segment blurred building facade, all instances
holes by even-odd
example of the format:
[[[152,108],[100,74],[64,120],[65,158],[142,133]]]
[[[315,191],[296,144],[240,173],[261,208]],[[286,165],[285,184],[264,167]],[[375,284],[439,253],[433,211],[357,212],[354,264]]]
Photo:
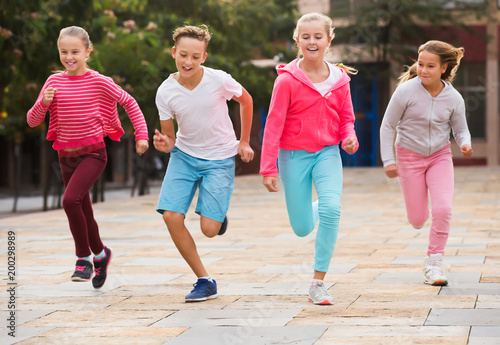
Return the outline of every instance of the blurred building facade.
[[[463,96],[466,104],[469,128],[472,136],[474,153],[473,158],[468,160],[462,159],[458,145],[453,145],[454,164],[499,165],[500,156],[499,93],[498,81],[499,45],[498,39],[499,33],[498,17],[500,0],[468,0],[467,3],[475,3],[486,8],[487,16],[480,16],[476,13],[461,9],[460,5],[464,0],[450,0],[447,5],[449,10],[457,13],[466,25],[466,30],[444,25],[438,29],[421,23],[431,39],[443,40],[466,49],[454,86]],[[357,66],[360,71],[359,75],[353,76],[351,85],[357,120],[357,131],[360,136],[360,150],[364,145],[369,146],[361,155],[365,157],[343,158],[352,160],[346,165],[376,165],[380,164],[378,149],[378,129],[388,102],[397,84],[397,77],[402,70],[401,62],[389,62],[388,68],[392,72],[389,77],[381,79],[372,57],[364,49],[362,44],[349,47],[350,59],[344,52],[346,47],[342,44],[336,44],[334,39],[332,48],[333,54],[329,59],[333,62],[341,62]],[[337,15],[337,9],[349,7],[353,9],[360,5],[365,5],[376,0],[299,0],[298,5],[300,13],[320,12],[331,16],[337,29],[347,24],[350,19]],[[415,54],[408,58],[416,58],[418,45],[425,42],[415,42]]]

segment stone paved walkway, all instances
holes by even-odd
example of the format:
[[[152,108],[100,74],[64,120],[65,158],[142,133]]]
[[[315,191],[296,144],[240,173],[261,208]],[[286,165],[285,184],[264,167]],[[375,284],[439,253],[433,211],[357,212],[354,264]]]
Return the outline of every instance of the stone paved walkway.
[[[334,306],[316,306],[306,301],[313,254],[314,233],[305,238],[296,238],[289,226],[282,193],[268,193],[261,184],[260,176],[238,176],[229,213],[229,228],[225,236],[209,239],[200,234],[198,217],[191,210],[187,217],[187,223],[197,242],[199,251],[209,271],[219,285],[219,298],[201,303],[184,304],[184,298],[195,278],[176,250],[159,215],[154,211],[157,195],[124,199],[94,205],[104,242],[114,250],[108,281],[101,290],[94,290],[90,283],[76,283],[69,280],[74,265],[73,244],[63,210],[57,210],[0,219],[1,290],[0,295],[0,344],[184,344],[243,344],[247,345],[276,344],[324,345],[329,344],[500,344],[500,170],[481,167],[456,168],[456,189],[452,227],[444,264],[450,283],[448,287],[433,287],[422,284],[421,266],[426,250],[430,221],[420,230],[414,230],[407,223],[399,187],[387,181],[381,168],[363,168],[345,169],[344,188],[340,234],[326,281],[335,300]],[[8,282],[8,232],[15,235],[15,280]],[[9,301],[15,303],[15,327],[9,329],[11,313]],[[16,337],[9,336],[13,328]]]

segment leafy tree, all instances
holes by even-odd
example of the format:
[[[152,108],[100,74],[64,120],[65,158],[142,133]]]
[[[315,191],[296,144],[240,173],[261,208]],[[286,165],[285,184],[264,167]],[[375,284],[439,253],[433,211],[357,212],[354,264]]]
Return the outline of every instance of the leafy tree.
[[[407,55],[415,56],[415,48],[440,32],[450,26],[460,29],[470,30],[464,21],[464,14],[480,16],[484,13],[484,5],[473,1],[459,0],[455,1],[443,0],[355,0],[346,5],[346,1],[331,0],[332,16],[336,17],[349,18],[349,24],[336,30],[337,34],[336,41],[351,44],[356,50],[356,45],[362,46],[363,54],[369,53],[379,63],[387,63],[388,61],[407,62]],[[347,54],[356,55],[355,50],[347,48]]]
[[[290,55],[284,43],[290,39],[294,26],[296,2],[287,0],[85,0],[0,0],[0,88],[0,141],[9,145],[6,156],[12,182],[14,176],[21,176],[13,167],[19,167],[21,156],[13,153],[28,148],[26,141],[40,140],[41,154],[32,162],[22,162],[26,166],[31,166],[43,176],[35,176],[33,183],[48,184],[47,175],[53,170],[49,162],[56,160],[53,150],[45,150],[50,144],[45,141],[46,125],[31,129],[27,126],[25,118],[27,110],[31,107],[48,75],[53,71],[61,68],[57,50],[57,40],[60,29],[72,25],[81,26],[88,31],[94,46],[89,66],[105,75],[112,76],[117,83],[136,98],[145,115],[150,131],[158,127],[158,117],[154,100],[157,88],[168,75],[176,70],[170,51],[173,44],[171,36],[176,27],[186,24],[196,25],[207,24],[213,34],[206,66],[224,69],[244,85],[253,96],[255,108],[268,104],[274,79],[268,70],[261,70],[248,62],[255,58],[271,58],[280,53],[285,56]],[[152,164],[151,148],[141,164],[146,168]],[[127,133],[132,131],[130,121],[124,119],[123,124]],[[0,175],[8,175],[3,164]],[[119,107],[121,117],[126,118],[124,111]]]
[[[38,172],[38,180],[49,182],[47,174],[50,170],[50,165],[56,158],[44,149],[48,146],[43,142],[41,146],[40,154],[35,154],[34,162],[24,162],[24,168],[21,162],[24,149],[38,149],[37,145],[29,148],[22,144],[28,139],[40,136],[40,128],[32,129],[27,126],[25,117],[27,111],[34,101],[50,70],[57,68],[58,56],[56,46],[56,41],[60,28],[78,20],[84,20],[92,17],[91,9],[85,8],[85,2],[63,0],[59,1],[11,0],[0,0],[0,48],[2,52],[0,58],[0,107],[2,114],[0,121],[0,138],[8,150],[1,153],[3,161],[7,162],[0,171],[13,186],[16,198],[19,192],[21,171],[27,166]],[[16,210],[17,204],[17,198],[12,209]]]
[[[465,24],[465,19],[469,20],[484,13],[484,9],[477,1],[463,0],[452,1],[448,0],[330,0],[331,8],[331,16],[335,19],[341,18],[342,25],[338,25],[334,44],[343,44],[343,54],[342,61],[352,64],[352,61],[360,61],[358,68],[361,72],[355,77],[359,82],[355,84],[358,89],[354,91],[352,95],[360,95],[357,100],[358,111],[362,112],[370,109],[377,112],[378,118],[360,119],[360,128],[369,128],[366,136],[360,136],[361,140],[371,139],[362,146],[366,150],[372,149],[369,153],[372,157],[377,144],[377,135],[382,115],[389,100],[392,87],[391,83],[401,72],[403,66],[412,64],[419,46],[430,39],[441,39],[456,45],[456,38],[457,29],[472,32],[471,28]],[[365,95],[371,89],[371,83],[376,83],[378,109],[372,109],[372,98]]]

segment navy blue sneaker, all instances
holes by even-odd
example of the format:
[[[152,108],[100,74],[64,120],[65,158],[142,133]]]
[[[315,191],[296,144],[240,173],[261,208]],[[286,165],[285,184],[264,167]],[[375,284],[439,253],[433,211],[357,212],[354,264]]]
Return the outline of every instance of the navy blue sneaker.
[[[228,224],[228,220],[227,216],[225,216],[224,220],[221,225],[220,230],[219,229],[218,235],[222,235],[226,232]]]
[[[212,281],[205,279],[198,279],[196,283],[192,285],[195,287],[189,294],[185,296],[185,302],[196,302],[205,301],[209,299],[213,299],[218,298],[216,281],[212,279]]]

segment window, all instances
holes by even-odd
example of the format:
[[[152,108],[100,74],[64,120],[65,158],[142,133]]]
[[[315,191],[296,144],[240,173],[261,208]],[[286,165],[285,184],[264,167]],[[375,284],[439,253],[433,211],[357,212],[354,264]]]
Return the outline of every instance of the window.
[[[481,6],[482,7],[486,4],[486,0],[452,0],[454,1],[450,1],[443,7],[446,9],[466,9],[468,8]]]
[[[456,89],[461,93],[465,101],[467,121],[471,135],[473,139],[486,139],[486,87],[485,64],[481,62],[462,62],[459,68],[456,79],[453,84]]]

